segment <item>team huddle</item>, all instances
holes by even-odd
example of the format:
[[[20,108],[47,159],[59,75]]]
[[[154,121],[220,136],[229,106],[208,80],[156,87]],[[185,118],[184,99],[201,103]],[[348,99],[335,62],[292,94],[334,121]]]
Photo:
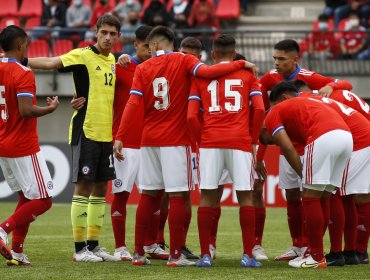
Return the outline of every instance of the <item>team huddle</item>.
[[[20,28],[13,26],[5,28],[0,35],[0,44],[5,53],[0,62],[1,117],[0,126],[0,165],[10,188],[20,196],[14,214],[0,224],[0,252],[7,260],[8,265],[32,265],[22,250],[30,223],[51,207],[53,183],[39,147],[36,129],[36,118],[53,112],[58,107],[58,97],[48,98],[46,107],[36,106],[35,78],[31,69],[57,69],[61,72],[72,72],[76,91],[71,104],[75,111],[71,120],[69,141],[72,148],[74,194],[72,200],[71,217],[75,250],[73,260],[77,262],[132,261],[133,266],[150,265],[148,257],[166,260],[169,267],[192,266],[211,268],[216,257],[218,224],[221,214],[220,203],[224,184],[232,184],[240,207],[239,216],[242,240],[241,268],[259,268],[267,257],[262,245],[262,240],[266,215],[262,193],[266,172],[263,160],[268,145],[278,145],[281,151],[279,162],[279,187],[285,190],[287,202],[287,218],[293,246],[274,260],[287,261],[294,268],[322,268],[352,264],[368,263],[367,249],[370,229],[370,132],[370,109],[368,104],[352,92],[352,86],[348,81],[329,78],[299,67],[299,45],[293,40],[282,40],[273,47],[274,68],[258,80],[256,66],[236,53],[236,41],[231,35],[219,35],[212,43],[212,58],[215,64],[210,67],[199,61],[202,47],[200,41],[192,37],[183,38],[179,51],[174,53],[175,36],[171,28],[142,26],[136,30],[135,56],[122,55],[116,63],[110,51],[119,37],[120,22],[112,15],[105,15],[97,20],[97,43],[86,48],[73,50],[59,57],[26,59],[28,41],[27,34]],[[105,196],[108,180],[112,180],[113,201],[111,208],[111,218],[116,250],[111,254],[101,247],[99,241],[105,210]],[[186,240],[192,216],[190,194],[197,183],[201,192],[197,218],[201,255],[197,256],[188,248]],[[141,195],[136,212],[134,249],[132,254],[126,246],[126,204],[135,183]],[[323,237],[328,227],[330,236],[330,253],[324,256]],[[164,228],[168,217],[169,228],[169,253],[165,249]],[[7,237],[12,231],[11,249]]]

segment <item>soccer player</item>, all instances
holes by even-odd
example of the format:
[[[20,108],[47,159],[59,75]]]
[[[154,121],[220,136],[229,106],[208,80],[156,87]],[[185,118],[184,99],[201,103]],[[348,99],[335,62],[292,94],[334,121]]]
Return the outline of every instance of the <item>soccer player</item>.
[[[301,98],[292,98],[274,106],[268,114],[265,120],[267,130],[273,141],[269,142],[279,145],[289,164],[302,179],[303,186],[302,203],[304,216],[311,253],[290,261],[288,265],[298,268],[326,268],[327,264],[323,252],[323,235],[325,231],[325,225],[329,217],[327,198],[334,189],[341,186],[342,175],[350,157],[353,145],[351,134],[348,127],[335,111],[320,102]],[[295,147],[304,145],[304,161],[303,166]],[[275,102],[275,93],[271,92],[270,99]],[[265,141],[262,133],[260,140]]]
[[[200,205],[198,209],[198,227],[202,258],[195,263],[197,267],[211,267],[212,263],[209,248],[211,231],[214,217],[214,207],[218,206],[220,202],[218,186],[224,169],[228,169],[236,191],[240,208],[240,222],[242,233],[243,247],[243,257],[239,267],[260,267],[261,263],[257,262],[252,255],[252,250],[255,240],[255,217],[252,192],[253,180],[253,165],[252,144],[256,145],[263,122],[264,116],[264,107],[261,92],[257,80],[251,72],[240,70],[213,80],[196,78],[193,82],[189,99],[188,118],[189,126],[194,134],[196,139],[200,139],[200,184],[201,194]],[[235,39],[229,35],[220,35],[213,43],[212,57],[216,63],[227,63],[233,60],[235,56]],[[251,101],[254,108],[253,125],[253,135],[249,135],[249,105]],[[204,123],[202,127],[199,121],[200,107],[204,109]]]
[[[8,260],[7,265],[31,266],[30,262],[23,252],[23,244],[31,222],[50,208],[52,204],[51,195],[52,197],[53,183],[47,165],[39,146],[37,131],[37,118],[52,113],[57,107],[59,102],[57,97],[47,98],[47,106],[43,107],[36,105],[36,90],[34,74],[31,69],[24,66],[20,63],[26,57],[29,41],[26,31],[16,26],[12,25],[3,29],[0,35],[0,45],[4,52],[4,57],[0,59],[0,108],[1,112],[0,129],[0,165],[6,180],[11,189],[19,194],[19,201],[13,214],[0,224],[0,253]],[[12,251],[7,244],[7,235],[12,232]]]
[[[300,50],[297,42],[290,39],[279,41],[274,47],[273,57],[274,59],[274,69],[264,74],[260,80],[262,93],[263,93],[265,102],[265,107],[268,111],[269,107],[267,98],[268,94],[277,83],[283,81],[290,81],[300,79],[304,81],[313,90],[318,90],[320,95],[324,96],[328,95],[337,89],[351,90],[352,86],[347,80],[340,80],[323,76],[317,73],[300,67],[298,63]],[[298,176],[286,161],[282,154],[279,160],[279,187],[286,191],[288,224],[292,240],[292,247],[281,255],[276,257],[275,260],[291,260],[303,254],[307,248],[306,240],[303,233],[301,193],[299,186],[299,180]],[[263,159],[266,147],[260,144],[257,156],[257,166],[261,171],[262,165],[260,161]],[[256,254],[263,254],[265,253],[256,251]],[[303,146],[300,151],[303,156]]]
[[[167,263],[168,266],[187,266],[195,264],[182,256],[181,251],[184,236],[183,229],[185,214],[186,193],[192,186],[190,159],[190,141],[186,124],[187,100],[189,93],[190,75],[209,77],[215,77],[249,66],[247,62],[239,61],[222,65],[206,66],[193,56],[173,52],[174,35],[170,28],[159,26],[152,30],[147,39],[153,57],[138,66],[135,72],[130,97],[123,114],[119,131],[116,137],[114,148],[117,159],[124,160],[121,150],[130,123],[138,121],[131,118],[140,106],[141,102],[144,102],[144,126],[142,138],[141,159],[139,174],[139,187],[143,190],[136,214],[135,237],[135,251],[133,259],[133,265],[151,264],[144,255],[144,245],[146,230],[152,216],[157,191],[164,189],[169,195],[170,206],[169,215],[170,241],[170,256]]]
[[[81,262],[121,261],[119,257],[111,255],[98,245],[105,212],[105,197],[108,181],[115,178],[114,166],[112,150],[112,133],[113,103],[116,75],[115,58],[110,52],[114,44],[118,41],[120,34],[120,22],[114,16],[106,14],[98,19],[96,26],[97,43],[86,48],[76,49],[60,57],[44,58],[32,58],[28,60],[30,67],[38,69],[57,69],[62,72],[72,72],[76,91],[76,97],[84,97],[86,101],[82,108],[74,113],[71,122],[69,139],[72,149],[73,167],[73,181],[75,185],[75,191],[72,199],[71,216],[75,248],[74,261]]]

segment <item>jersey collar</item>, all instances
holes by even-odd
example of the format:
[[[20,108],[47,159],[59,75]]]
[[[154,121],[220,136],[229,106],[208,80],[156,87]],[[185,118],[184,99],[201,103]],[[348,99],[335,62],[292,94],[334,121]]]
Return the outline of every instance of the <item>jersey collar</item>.
[[[297,68],[294,73],[292,73],[288,78],[284,79],[289,81],[294,79],[299,73],[301,69],[301,68],[297,63]]]
[[[135,62],[137,64],[141,64],[141,62],[133,56],[130,55],[130,57],[131,61]]]
[[[99,50],[93,45],[89,45],[89,46],[94,53],[99,54],[100,54]]]
[[[0,61],[5,63],[10,62],[20,62],[16,59],[14,58],[10,58],[2,57],[4,58],[0,58]]]
[[[153,57],[155,57],[167,54],[171,54],[172,52],[161,50],[156,51],[153,55]]]

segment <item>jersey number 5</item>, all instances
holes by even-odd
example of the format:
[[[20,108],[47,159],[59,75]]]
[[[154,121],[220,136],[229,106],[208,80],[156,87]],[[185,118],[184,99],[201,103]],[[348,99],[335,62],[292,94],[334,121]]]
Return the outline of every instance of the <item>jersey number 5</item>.
[[[228,112],[235,113],[240,112],[242,105],[242,97],[239,91],[232,90],[232,87],[243,87],[243,82],[239,79],[230,79],[225,81],[225,97],[227,100],[234,99],[234,105],[230,102],[225,102],[225,108]],[[208,86],[207,89],[211,96],[211,105],[209,108],[209,112],[212,113],[220,112],[223,110],[219,104],[219,84],[217,80],[213,80]]]
[[[7,107],[6,100],[3,96],[3,95],[5,92],[5,86],[0,86],[0,102],[1,118],[3,122],[7,122],[9,116],[8,113]]]
[[[169,88],[167,79],[164,77],[160,77],[153,80],[153,89],[154,95],[156,99],[154,103],[154,107],[158,110],[167,110],[170,105],[169,93],[168,90]]]

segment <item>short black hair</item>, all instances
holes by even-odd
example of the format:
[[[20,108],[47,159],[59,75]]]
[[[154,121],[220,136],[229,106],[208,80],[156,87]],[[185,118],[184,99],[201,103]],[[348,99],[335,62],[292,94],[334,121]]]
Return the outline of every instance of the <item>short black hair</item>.
[[[96,23],[97,30],[99,30],[102,26],[102,25],[106,24],[112,26],[114,26],[117,30],[117,32],[120,32],[121,26],[121,24],[118,18],[110,14],[104,14],[103,16],[99,17]]]
[[[15,47],[15,43],[20,39],[26,39],[28,38],[27,34],[23,29],[19,27],[14,25],[10,25],[2,30],[0,34],[0,45],[2,49],[6,52],[13,50]]]
[[[185,37],[181,42],[180,47],[183,48],[187,48],[197,50],[198,53],[200,53],[202,48],[202,44],[199,40],[194,37],[188,36],[189,37]]]
[[[295,40],[291,39],[286,39],[281,41],[276,44],[275,44],[274,48],[275,50],[279,50],[283,51],[288,52],[294,51],[298,53],[300,52],[300,48],[298,43]]]
[[[320,14],[318,17],[318,21],[328,21],[330,18],[328,15],[324,14]]]
[[[137,40],[145,42],[147,38],[151,31],[152,31],[153,27],[147,25],[143,25],[136,29],[135,34]]]
[[[247,61],[246,57],[243,55],[239,53],[236,53],[236,55],[234,59],[234,61],[239,60],[243,60]]]
[[[299,92],[293,82],[290,82],[284,81],[275,85],[272,89],[269,97],[271,102],[274,102],[278,100],[282,95],[283,94],[287,92],[296,93]]]
[[[295,80],[292,82],[299,92],[303,87],[309,86],[303,81],[304,80],[298,79],[296,80]]]
[[[232,35],[226,34],[220,34],[213,42],[212,50],[219,56],[222,57],[232,54],[230,53],[235,53],[236,42],[234,37]]]
[[[175,36],[173,31],[169,28],[164,26],[156,26],[150,33],[147,38],[148,43],[149,42],[153,40],[153,39],[157,37],[161,37],[167,40],[168,42],[173,43],[174,41]]]
[[[356,17],[360,17],[359,12],[356,10],[351,9],[348,14],[348,18],[349,17],[353,15],[358,16]]]

